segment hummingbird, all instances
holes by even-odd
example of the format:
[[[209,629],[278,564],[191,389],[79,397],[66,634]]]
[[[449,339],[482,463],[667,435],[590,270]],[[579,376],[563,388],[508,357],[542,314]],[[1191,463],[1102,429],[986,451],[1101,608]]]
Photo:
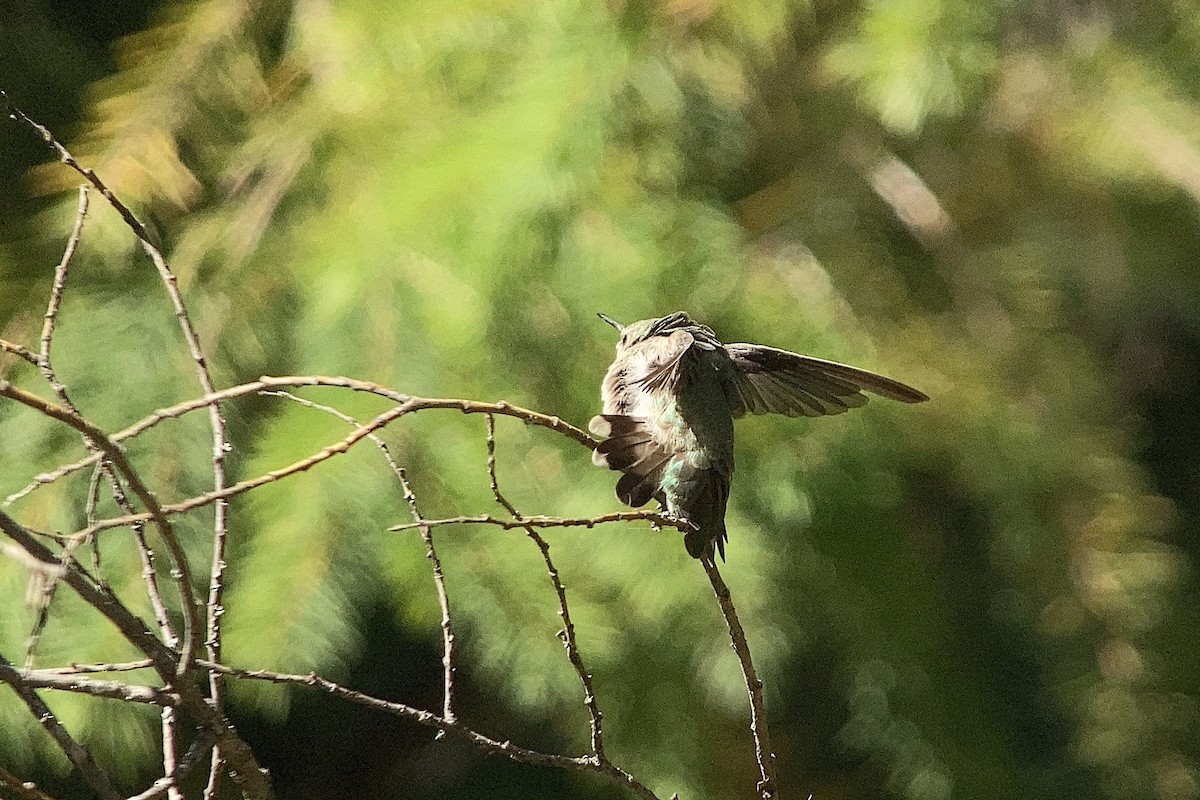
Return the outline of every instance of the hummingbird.
[[[636,508],[655,498],[669,515],[690,524],[683,541],[691,557],[712,559],[716,548],[724,561],[727,535],[724,519],[734,468],[734,420],[748,413],[812,417],[842,413],[868,403],[864,391],[909,404],[929,400],[926,394],[902,383],[859,368],[762,345],[742,343],[723,344],[709,327],[694,321],[684,311],[623,325],[605,314],[597,315],[620,333],[615,356],[600,387],[604,412],[590,420],[589,431],[604,438],[593,452],[593,463],[623,472],[615,487],[619,501]]]

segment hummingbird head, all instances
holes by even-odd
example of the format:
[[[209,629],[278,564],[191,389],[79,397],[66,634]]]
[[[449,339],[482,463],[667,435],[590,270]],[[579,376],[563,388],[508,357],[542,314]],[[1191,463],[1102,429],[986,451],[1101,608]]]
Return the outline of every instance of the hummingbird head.
[[[685,312],[677,312],[663,317],[640,320],[625,326],[603,313],[598,313],[599,317],[620,332],[621,336],[616,347],[618,353],[625,349],[655,336],[668,335],[674,330],[690,326],[694,324]]]

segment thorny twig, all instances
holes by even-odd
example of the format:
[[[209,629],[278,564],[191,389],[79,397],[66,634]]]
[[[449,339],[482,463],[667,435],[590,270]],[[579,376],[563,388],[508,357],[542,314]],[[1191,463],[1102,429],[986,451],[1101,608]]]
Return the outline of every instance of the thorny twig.
[[[273,389],[296,388],[310,386],[335,387],[371,394],[402,404],[409,404],[410,410],[439,409],[458,410],[465,414],[490,413],[518,418],[530,424],[548,428],[593,449],[598,442],[583,431],[558,418],[502,402],[488,403],[461,399],[439,398],[419,398],[394,391],[373,383],[340,376],[311,376],[267,376],[162,409],[110,436],[111,441],[118,443],[138,435],[166,420],[178,418],[190,412],[232,399]],[[46,473],[39,474],[25,487],[7,497],[1,505],[10,505],[43,485],[47,485],[87,467],[99,459],[97,455],[91,455]]]
[[[514,520],[497,517],[488,514],[474,515],[465,515],[449,518],[424,520],[424,524],[432,527],[454,525],[473,525],[478,524],[489,525],[509,530],[528,527],[543,528],[576,527],[592,528],[600,524],[619,522],[644,521],[663,527],[673,527],[685,532],[692,529],[687,522],[656,511],[641,509],[640,510],[613,512],[592,517],[568,518],[537,515]],[[394,526],[390,530],[403,530],[417,527],[415,523],[407,523]]]
[[[38,721],[102,800],[118,800],[121,796],[106,773],[96,764],[87,748],[72,737],[51,710],[30,685],[20,679],[20,672],[0,653],[0,682],[9,684],[34,717]]]
[[[93,170],[81,165],[49,129],[31,119],[9,101],[7,95],[0,92],[10,117],[26,125],[48,145],[61,162],[73,169],[93,185],[120,215],[139,240],[159,273],[196,369],[202,390],[210,395],[215,389],[199,339],[188,313],[175,276],[158,246],[152,240],[148,231],[132,212],[107,186]],[[219,661],[221,605],[227,533],[227,502],[219,499],[215,505],[213,549],[208,600],[206,605],[205,646],[210,659]],[[225,424],[218,403],[208,406],[213,440],[212,459],[215,492],[221,491],[226,483],[224,464],[228,449]],[[185,623],[181,669],[190,669],[198,629],[194,596],[190,592],[184,597]],[[52,293],[42,337],[41,363],[49,373],[49,346],[62,289],[61,282],[56,274],[55,289]],[[81,186],[80,212],[75,229],[59,269],[60,276],[65,279],[66,266],[77,242],[86,208],[86,193]],[[164,720],[164,757],[167,775],[174,771],[172,750],[173,720],[169,715]],[[210,778],[204,794],[206,800],[215,798],[220,768],[220,755],[214,752]],[[210,673],[210,692],[212,701],[219,710],[221,704],[220,677]],[[47,377],[66,405],[61,388],[51,373]],[[186,571],[186,564],[176,563],[176,571]],[[180,796],[173,787],[170,792],[174,800]],[[186,582],[180,582],[181,592]]]
[[[38,356],[27,348],[19,344],[0,339],[0,351],[6,352],[15,355],[36,367],[39,366]]]
[[[127,800],[151,800],[165,793],[176,791],[187,774],[200,763],[203,758],[211,751],[215,754],[219,745],[208,730],[202,730],[183,755],[175,763],[172,770],[157,780],[144,791],[124,799]]]
[[[128,482],[133,492],[149,511],[136,516],[131,524],[153,520],[171,556],[173,563],[172,576],[179,587],[185,620],[182,655],[177,664],[182,674],[189,670],[195,647],[194,634],[201,623],[193,587],[182,547],[167,516],[162,509],[162,505],[148,488],[126,457],[123,450],[102,431],[79,415],[61,406],[57,406],[14,386],[8,381],[0,380],[0,395],[16,401],[46,416],[59,420],[80,432],[111,461]]]
[[[179,654],[167,646],[109,590],[100,586],[73,560],[67,565],[63,580],[87,603],[107,618],[129,643],[150,659],[153,668],[165,684],[174,686],[180,697],[180,705],[190,717],[216,737],[226,755],[230,775],[247,796],[256,800],[272,800],[274,793],[266,776],[249,746],[241,739],[221,713],[211,706],[199,690],[191,675],[179,670]],[[0,530],[25,551],[28,556],[48,568],[62,568],[56,556],[29,531],[0,510]]]
[[[14,107],[0,90],[10,116],[34,130],[63,162],[83,176],[119,213],[141,243],[162,278],[196,369],[205,396],[159,411],[118,434],[108,435],[87,421],[72,404],[49,362],[54,330],[66,283],[67,267],[78,244],[87,207],[87,190],[82,186],[76,224],[54,278],[38,352],[0,339],[0,349],[39,367],[62,404],[57,407],[0,379],[0,394],[77,429],[92,453],[86,458],[43,475],[5,501],[7,506],[37,488],[94,463],[108,476],[125,516],[95,521],[95,475],[89,495],[87,528],[65,537],[55,537],[66,546],[57,557],[27,530],[0,511],[0,529],[13,539],[32,572],[67,582],[85,601],[103,613],[148,659],[124,664],[76,665],[50,670],[17,670],[0,658],[0,679],[12,684],[103,799],[117,796],[106,776],[41,703],[33,688],[57,689],[163,706],[164,776],[131,800],[149,800],[165,793],[180,799],[179,779],[211,751],[211,768],[204,798],[213,800],[226,758],[231,776],[248,797],[270,799],[272,791],[253,754],[221,714],[221,675],[315,686],[354,702],[378,708],[466,738],[485,751],[499,753],[524,763],[553,765],[605,774],[645,800],[656,800],[649,789],[609,761],[604,753],[601,718],[592,681],[579,653],[565,590],[539,528],[583,526],[638,519],[687,531],[687,523],[650,511],[619,512],[586,519],[522,516],[500,491],[495,468],[495,414],[507,415],[554,430],[592,448],[596,441],[560,419],[502,403],[416,398],[353,379],[312,376],[266,378],[217,392],[173,273],[144,226],[91,169],[83,167],[50,132]],[[220,663],[220,627],[228,498],[306,470],[368,437],[380,448],[400,482],[415,522],[392,529],[419,528],[427,547],[442,612],[445,693],[442,716],[352,691],[319,677],[232,669]],[[433,526],[471,523],[523,529],[540,549],[558,598],[564,629],[559,634],[584,688],[591,721],[591,755],[575,757],[540,753],[488,738],[458,723],[453,707],[454,648],[445,579],[433,545]],[[375,432],[406,413],[435,408],[486,414],[489,481],[495,500],[513,516],[511,521],[484,515],[428,520],[420,514],[409,480]],[[351,435],[311,456],[261,476],[232,485],[226,483],[224,463],[228,447],[220,403],[254,392],[275,393],[335,414],[356,426]],[[212,421],[214,484],[211,492],[174,504],[161,504],[143,483],[119,444],[156,424],[204,408]],[[104,529],[134,526],[162,641],[102,583],[76,563],[71,550]],[[216,506],[204,645],[210,658],[195,659],[199,606],[169,516],[212,504]],[[758,789],[765,800],[777,797],[761,690],[728,590],[711,560],[703,561],[726,619],[751,697],[752,729],[762,777]],[[390,398],[397,405],[363,425],[336,410],[271,388],[332,385]],[[153,557],[140,532],[146,522],[154,522],[174,562],[172,573],[183,600],[184,621],[181,651],[154,581]],[[153,667],[165,684],[163,689],[81,677],[84,673]],[[175,708],[181,708],[202,726],[188,751],[177,762],[174,751]],[[196,665],[208,674],[210,699],[202,696],[189,673]],[[34,787],[9,781],[5,772],[0,783],[39,800],[45,795]],[[136,513],[123,493],[120,476],[147,510]]]
[[[420,524],[423,520],[416,498],[406,472],[394,459],[386,443],[376,434],[372,433],[367,436],[381,452],[390,469],[400,482],[404,498],[419,529],[426,548],[426,557],[430,562],[441,613],[441,627],[443,639],[443,717],[450,722],[456,722],[453,708],[454,678],[456,671],[456,656],[454,648],[454,637],[448,596],[441,564],[436,552],[430,527]],[[314,402],[285,391],[265,391],[261,394],[284,397],[306,406],[329,413],[359,428],[363,427],[356,419],[330,406]]]
[[[267,387],[294,386],[340,386],[404,401],[364,425],[360,423],[349,436],[309,457],[286,467],[226,488],[223,496],[230,496],[305,470],[332,456],[346,451],[356,442],[369,437],[393,419],[423,409],[454,409],[466,413],[503,414],[519,418],[556,430],[566,425],[559,420],[505,404],[491,404],[455,399],[437,399],[417,398],[388,391],[376,386],[343,378],[324,378],[317,376],[263,378],[258,381],[233,387],[218,394],[236,396],[268,391]],[[428,520],[395,526],[396,530],[459,524],[486,524],[508,529],[519,528],[525,530],[554,527],[592,527],[603,523],[642,520],[686,530],[686,523],[660,513],[643,510],[633,510],[576,519],[540,516],[506,519],[485,515]],[[112,439],[131,437],[166,419],[177,417],[218,399],[208,396],[162,410],[117,434]],[[161,507],[163,515],[175,515],[214,501],[216,493],[210,493]],[[145,520],[149,515],[141,514],[102,521],[71,536],[88,536],[100,530]],[[752,712],[757,730],[765,728],[762,703],[758,702]],[[498,501],[511,512],[516,510],[501,497]],[[767,782],[766,789],[773,789],[773,782]],[[594,692],[588,691],[588,696],[594,700]],[[723,596],[728,597],[727,587]]]
[[[39,672],[59,674],[87,674],[134,671],[153,667],[153,662],[148,659],[142,659],[138,661],[95,664],[72,664],[62,667],[42,668]]]
[[[421,537],[426,548],[426,557],[430,564],[441,615],[440,625],[443,639],[443,715],[446,720],[453,723],[456,719],[454,708],[454,679],[457,672],[455,642],[448,595],[441,563],[436,551],[431,527],[424,524],[411,484],[404,469],[395,464],[388,453],[389,462],[401,484],[404,497],[412,515],[417,522]]]
[[[10,673],[12,677],[23,682],[27,687],[65,691],[137,703],[167,707],[177,706],[181,702],[177,693],[151,686],[135,684],[114,680],[89,678],[76,673],[65,673],[54,670],[41,669],[35,670],[29,669],[17,670],[13,669]],[[0,674],[8,668],[0,664]]]
[[[723,615],[727,623],[732,645],[740,664],[749,696],[751,708],[751,721],[750,728],[755,747],[756,758],[760,771],[761,779],[756,787],[763,800],[777,800],[778,794],[774,752],[771,748],[761,681],[756,674],[747,640],[732,600],[730,592],[712,558],[706,556],[700,560],[711,582]]]
[[[79,243],[89,206],[89,198],[87,184],[79,187],[79,197],[74,226],[55,272],[43,324],[37,366],[64,408],[78,415],[79,410],[69,397],[66,386],[58,377],[52,363],[51,352],[56,323],[66,286],[69,266]],[[143,525],[131,526],[142,563],[142,574],[157,623],[166,641],[173,647],[178,640],[159,589],[152,551],[145,536]],[[94,471],[89,487],[86,513],[89,523],[94,520],[94,512],[98,501],[100,474],[107,476],[115,502],[126,513],[136,513],[109,461],[101,460]],[[29,637],[26,658],[26,667],[31,667],[37,642],[46,623],[57,582],[55,580],[44,588],[35,626]],[[175,711],[167,708],[162,713],[162,730],[164,774],[173,774],[175,765]],[[75,539],[64,548],[61,558],[65,561],[73,557],[74,551],[84,541]],[[98,574],[99,546],[93,537],[93,552]],[[92,453],[99,454],[99,449],[84,436],[84,443]],[[182,796],[176,788],[171,789],[172,800],[182,800]]]
[[[80,241],[89,205],[87,186],[81,186],[73,228],[65,246],[63,254],[55,270],[49,298],[44,316],[39,351],[34,357],[33,362],[59,399],[63,406],[74,413],[79,412],[67,395],[66,387],[57,377],[50,358],[53,338],[58,313],[65,288],[69,265]],[[49,612],[58,583],[56,579],[41,581],[34,625],[27,638],[25,664],[26,668],[32,668],[36,649],[42,633],[49,619]],[[98,491],[98,482],[101,466],[93,471],[87,503],[88,510],[94,507],[94,499]],[[73,543],[62,552],[63,562],[73,558],[75,549],[80,543]],[[98,453],[97,449],[84,436],[83,441],[91,453]],[[112,474],[105,462],[99,462],[107,473]]]
[[[559,602],[559,615],[563,622],[563,628],[558,634],[567,652],[568,658],[580,679],[585,695],[584,701],[589,713],[592,752],[599,764],[607,762],[603,743],[602,714],[598,706],[592,676],[582,661],[575,634],[575,627],[570,615],[565,587],[551,558],[549,544],[500,491],[496,470],[495,443],[495,416],[488,413],[485,417],[486,423],[487,467],[491,492],[496,502],[506,509],[526,531],[528,537],[534,541],[540,551]]]
[[[278,673],[264,670],[247,670],[231,668],[225,665],[201,661],[202,666],[239,678],[313,687],[355,703],[409,719],[423,725],[464,739],[486,753],[506,756],[514,761],[539,766],[551,766],[601,774],[613,779],[643,800],[658,800],[657,795],[629,774],[607,762],[599,762],[592,756],[568,756],[544,753],[520,747],[507,740],[501,741],[486,736],[456,721],[400,703],[380,699],[345,687],[312,673],[306,675]]]
[[[451,408],[469,413],[503,413],[555,427],[564,424],[557,420],[503,404],[485,404],[468,401],[414,398],[395,394],[394,399],[406,398],[403,404],[393,407],[365,425],[359,425],[349,436],[314,455],[286,467],[226,488],[225,497],[304,470],[338,453],[346,451],[354,444],[403,414],[426,408]],[[658,513],[643,510],[611,513],[590,518],[523,517],[511,520],[484,515],[422,521],[395,527],[399,529],[455,524],[488,524],[508,529],[519,528],[529,531],[547,527],[592,527],[597,524],[641,519],[668,526],[680,527],[687,524]],[[756,679],[747,679],[751,693],[753,726],[757,747],[763,755],[760,764],[765,775],[763,792],[774,792],[773,765],[768,757],[769,747],[759,742],[765,727],[764,707],[761,702],[761,688]],[[293,385],[339,385],[362,390],[362,385],[347,379],[319,379],[303,378],[266,379],[230,389],[227,393],[241,395],[264,390],[268,386]],[[203,406],[200,401],[191,401],[158,413],[122,433],[127,437],[160,421]],[[179,503],[160,506],[163,516],[179,513],[213,501],[215,492]],[[149,515],[139,514],[101,522],[73,536],[87,536],[101,529],[146,520]],[[602,738],[592,736],[597,763],[604,764],[606,760],[599,755],[602,751]],[[593,720],[599,718],[594,703],[594,691],[585,683]],[[728,591],[716,592],[729,621],[727,605]],[[731,633],[737,642],[740,629],[735,615],[730,623]],[[516,510],[500,496],[499,502],[511,512]],[[554,579],[557,575],[551,561],[548,565]],[[572,659],[573,666],[580,671],[583,666]],[[0,381],[0,394],[4,394],[5,383]],[[562,584],[555,579],[556,593]],[[593,722],[593,732],[599,727]],[[739,637],[744,644],[744,633]],[[743,661],[744,672],[748,661]]]
[[[61,397],[66,388],[57,378],[52,368],[50,356],[54,330],[65,287],[68,268],[71,260],[78,246],[89,207],[88,191],[86,186],[81,186],[74,225],[65,247],[63,255],[56,269],[47,309],[45,313],[38,357],[39,366],[45,378],[55,392]]]

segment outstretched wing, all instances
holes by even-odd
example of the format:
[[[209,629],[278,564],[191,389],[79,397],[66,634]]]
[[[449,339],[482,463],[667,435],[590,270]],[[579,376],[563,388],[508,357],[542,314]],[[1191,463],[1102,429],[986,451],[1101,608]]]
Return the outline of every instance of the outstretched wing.
[[[776,413],[792,416],[817,416],[842,413],[848,409],[865,405],[868,399],[863,391],[901,402],[914,403],[929,400],[925,394],[900,382],[851,366],[760,345],[738,343],[725,346],[734,365],[734,377],[727,389],[733,415]]]

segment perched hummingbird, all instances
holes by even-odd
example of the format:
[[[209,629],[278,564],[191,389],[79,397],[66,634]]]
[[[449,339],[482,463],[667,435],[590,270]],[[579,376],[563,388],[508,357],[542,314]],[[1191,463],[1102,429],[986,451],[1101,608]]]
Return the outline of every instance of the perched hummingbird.
[[[724,518],[734,466],[733,420],[747,414],[780,413],[791,417],[836,414],[867,403],[863,390],[908,404],[927,401],[927,395],[904,384],[854,367],[756,344],[722,344],[711,329],[680,312],[624,326],[604,314],[598,315],[622,334],[602,385],[603,413],[591,419],[589,430],[605,438],[593,453],[594,464],[623,472],[615,487],[619,501],[636,508],[656,498],[669,514],[690,523],[693,529],[683,536],[689,555],[712,558],[716,546],[723,560],[727,535]]]

